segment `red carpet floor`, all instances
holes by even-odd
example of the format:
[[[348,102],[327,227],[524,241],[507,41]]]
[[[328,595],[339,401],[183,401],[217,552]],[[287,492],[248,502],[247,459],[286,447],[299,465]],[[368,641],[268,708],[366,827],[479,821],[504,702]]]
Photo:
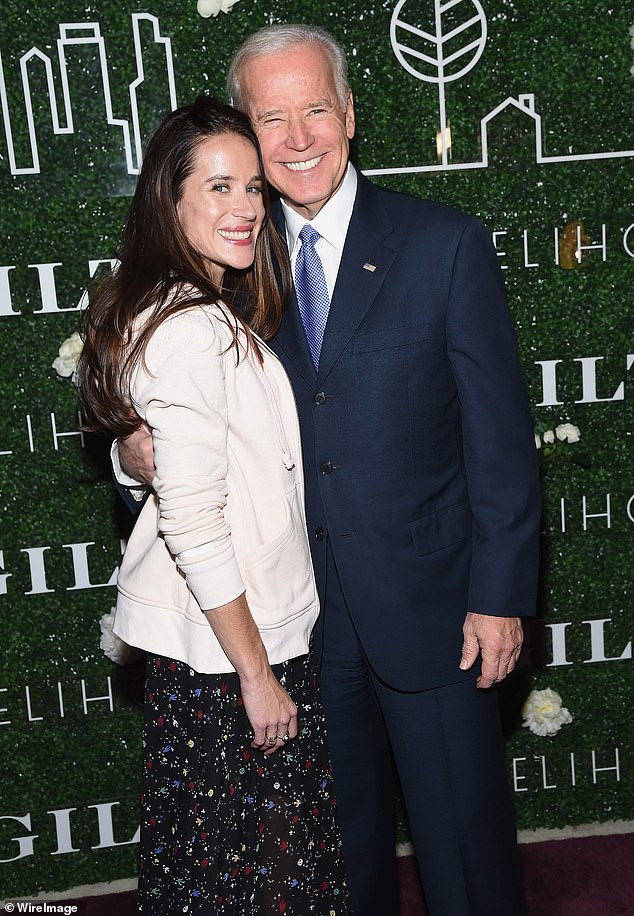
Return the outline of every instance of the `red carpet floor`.
[[[634,914],[634,834],[627,834],[522,844],[520,848],[528,916],[627,916]],[[401,916],[426,916],[414,859],[408,856],[400,861],[401,875]]]
[[[632,916],[634,912],[634,834],[627,834],[522,844],[520,848],[529,916]],[[136,916],[135,894],[131,892],[64,902],[77,905],[77,916]],[[426,916],[414,859],[406,857],[399,860],[401,880],[401,916]],[[267,916],[267,914],[245,914],[245,916]]]

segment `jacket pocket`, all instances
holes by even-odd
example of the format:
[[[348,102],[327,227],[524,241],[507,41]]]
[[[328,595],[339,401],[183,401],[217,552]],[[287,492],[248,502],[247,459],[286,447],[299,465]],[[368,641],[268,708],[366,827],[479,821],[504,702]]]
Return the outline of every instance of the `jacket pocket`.
[[[256,623],[261,630],[279,626],[315,605],[317,601],[316,589],[305,523],[301,506],[302,492],[298,487],[285,495],[287,523],[277,536],[263,544],[246,559],[242,572],[246,587],[247,600]]]
[[[424,556],[471,537],[473,521],[469,504],[465,501],[438,510],[410,523],[409,527],[417,554]]]
[[[429,328],[427,324],[394,328],[388,328],[378,331],[356,334],[352,341],[352,353],[360,353],[406,346],[422,342],[429,337]]]

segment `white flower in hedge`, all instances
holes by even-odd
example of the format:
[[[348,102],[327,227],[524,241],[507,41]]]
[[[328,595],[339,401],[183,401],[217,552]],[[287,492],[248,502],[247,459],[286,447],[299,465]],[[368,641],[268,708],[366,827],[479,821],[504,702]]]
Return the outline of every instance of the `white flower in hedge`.
[[[220,12],[229,13],[238,0],[198,0],[197,6],[197,10],[200,16],[204,18],[208,18],[212,16],[217,17]]]
[[[115,616],[115,609],[113,606],[109,613],[103,615],[99,620],[101,632],[100,647],[108,659],[119,665],[124,665],[134,660],[138,653],[137,649],[130,646],[118,637],[113,631],[113,627]]]
[[[532,690],[522,707],[523,726],[528,728],[535,734],[539,736],[554,736],[564,724],[569,724],[573,718],[568,709],[562,706],[562,697],[550,687],[540,690]]]
[[[57,356],[52,364],[52,366],[61,377],[67,378],[72,376],[74,383],[76,367],[83,348],[83,341],[80,334],[76,331],[61,344]]]
[[[565,423],[557,426],[555,430],[555,434],[558,440],[562,441],[566,441],[569,443],[575,443],[579,441],[581,437],[579,428],[570,423]]]
[[[542,434],[543,442],[546,444],[551,444],[555,442],[555,432],[552,430],[547,430]]]
[[[536,432],[535,435],[535,443],[536,449],[540,450],[542,446],[542,442],[540,437]]]

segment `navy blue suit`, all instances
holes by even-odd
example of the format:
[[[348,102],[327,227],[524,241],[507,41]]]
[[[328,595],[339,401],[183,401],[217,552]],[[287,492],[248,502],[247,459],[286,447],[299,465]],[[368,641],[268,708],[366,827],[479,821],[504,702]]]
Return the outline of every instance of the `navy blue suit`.
[[[475,690],[475,672],[458,669],[466,611],[505,616],[535,614],[540,499],[534,436],[499,264],[488,234],[480,223],[448,207],[378,188],[361,175],[329,315],[318,371],[314,369],[296,303],[292,303],[272,344],[290,376],[297,400],[303,438],[308,525],[323,610],[316,638],[343,834],[357,916],[398,913],[390,880],[392,802],[388,786],[391,742],[400,776],[431,913],[512,916],[522,911],[517,882],[512,812],[506,796],[503,753],[494,692]],[[281,208],[273,215],[283,229]]]

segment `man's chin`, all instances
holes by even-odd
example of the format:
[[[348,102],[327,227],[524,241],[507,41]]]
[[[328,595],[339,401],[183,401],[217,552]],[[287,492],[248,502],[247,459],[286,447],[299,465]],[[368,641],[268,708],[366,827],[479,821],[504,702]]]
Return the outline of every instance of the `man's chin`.
[[[289,207],[305,216],[307,210],[314,215],[306,218],[312,219],[332,195],[331,189],[308,187],[300,182],[292,182],[286,181],[282,183],[277,183],[273,185],[279,196]]]

